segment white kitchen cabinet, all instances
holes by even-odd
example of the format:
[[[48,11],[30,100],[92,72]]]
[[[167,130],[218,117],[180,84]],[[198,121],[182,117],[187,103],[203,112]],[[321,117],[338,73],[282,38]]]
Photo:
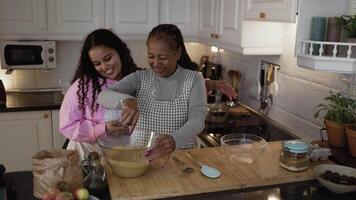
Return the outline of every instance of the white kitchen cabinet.
[[[55,39],[59,37],[65,39],[67,38],[72,39],[74,38],[83,39],[83,37],[91,31],[97,28],[106,28],[106,4],[105,0],[47,0],[47,16],[48,32],[48,36]]]
[[[51,119],[51,112],[48,110],[44,111],[37,111],[15,112],[10,112],[0,113],[0,130],[1,128],[0,137],[1,137],[0,144],[0,162],[6,166],[8,172],[15,171],[31,170],[32,163],[31,159],[34,154],[41,150],[47,149],[49,150],[53,149]]]
[[[169,23],[177,25],[181,31],[183,35],[185,41],[195,40],[197,37],[198,24],[199,4],[199,0],[160,0],[160,23]]]
[[[297,26],[296,43],[295,54],[297,58],[297,65],[301,67],[315,70],[319,70],[340,73],[345,73],[356,74],[356,58],[351,56],[356,52],[356,43],[336,42],[314,41],[310,40],[311,24],[311,20],[313,16],[321,16],[328,17],[341,16],[348,13],[350,5],[354,2],[347,0],[340,0],[336,1],[332,0],[300,0],[299,11]],[[333,52],[329,55],[325,55],[324,50],[327,45],[333,46]],[[313,53],[313,48],[318,48],[318,54]]]
[[[52,129],[53,141],[53,145],[54,149],[60,149],[62,148],[64,143],[66,139],[59,131],[59,110],[53,110],[51,111],[52,115]]]
[[[111,0],[114,2],[108,12],[109,20],[113,20],[109,24],[113,31],[117,33],[121,37],[129,39],[142,38],[146,38],[150,30],[159,23],[159,0]]]
[[[199,26],[198,35],[201,42],[226,49],[239,52],[245,55],[279,55],[283,52],[282,44],[284,37],[284,31],[285,25],[284,23],[252,21],[244,21],[242,17],[243,15],[243,0],[200,0],[199,8],[200,6]]]
[[[82,40],[88,33],[96,28],[106,28],[106,0],[77,0],[73,1],[69,0],[15,0],[0,0],[0,39],[27,39],[50,40]]]
[[[267,21],[284,22],[288,22],[295,23],[296,19],[296,14],[297,10],[298,0],[245,0],[244,3],[244,17],[243,15],[244,20],[256,20]]]
[[[47,29],[46,18],[46,7],[45,0],[0,0],[0,37],[3,37],[4,35],[19,34],[17,35],[26,34],[41,34],[46,33]]]

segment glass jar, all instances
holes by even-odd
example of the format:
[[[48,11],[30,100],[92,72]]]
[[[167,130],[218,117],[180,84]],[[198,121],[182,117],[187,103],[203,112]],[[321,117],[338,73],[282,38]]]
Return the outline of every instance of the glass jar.
[[[280,157],[280,166],[291,171],[301,171],[307,169],[309,166],[309,144],[306,142],[299,140],[291,140],[282,143],[282,151]]]
[[[86,174],[84,178],[83,183],[84,187],[88,189],[89,193],[92,194],[97,195],[102,193],[106,190],[107,186],[107,183],[105,173],[103,166],[101,162],[101,158],[98,152],[90,152],[87,159],[83,160],[82,163],[82,168]]]

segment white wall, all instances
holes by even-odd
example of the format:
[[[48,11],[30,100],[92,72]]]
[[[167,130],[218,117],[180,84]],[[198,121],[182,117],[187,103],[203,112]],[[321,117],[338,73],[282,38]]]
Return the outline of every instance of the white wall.
[[[57,69],[48,71],[40,70],[15,70],[9,75],[5,74],[5,70],[0,70],[0,79],[2,79],[6,89],[21,89],[44,88],[52,88],[67,87],[75,71],[80,54],[82,42],[62,41],[57,43]],[[146,57],[146,46],[144,40],[131,40],[126,42],[129,47],[132,56],[137,65],[142,68],[147,67]],[[207,47],[204,45],[197,43],[186,43],[189,53],[194,61],[199,63],[201,55],[205,54]]]

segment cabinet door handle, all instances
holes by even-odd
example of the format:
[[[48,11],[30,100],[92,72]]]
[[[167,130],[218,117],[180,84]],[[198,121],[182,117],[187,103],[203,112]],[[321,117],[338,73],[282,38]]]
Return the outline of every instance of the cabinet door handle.
[[[263,19],[266,18],[266,13],[264,12],[260,12],[259,17],[259,18]]]
[[[215,39],[218,39],[219,37],[219,35],[217,34],[215,34]]]
[[[211,34],[211,38],[214,38],[214,34],[212,32]]]
[[[46,112],[43,116],[43,118],[47,119],[49,116]]]

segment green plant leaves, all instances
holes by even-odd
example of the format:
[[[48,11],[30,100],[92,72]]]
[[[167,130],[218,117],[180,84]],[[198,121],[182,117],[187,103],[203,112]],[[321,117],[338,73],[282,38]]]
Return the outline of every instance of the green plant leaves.
[[[341,15],[343,16],[339,17],[336,18],[338,23],[341,27],[341,28],[346,31],[347,37],[352,38],[356,38],[356,15]]]
[[[336,93],[336,94],[330,91],[330,96],[325,97],[324,100],[329,103],[327,104],[320,104],[317,106],[318,110],[317,111],[314,115],[314,118],[318,118],[320,114],[321,111],[326,111],[324,118],[335,122],[340,124],[355,123],[356,123],[356,100],[350,98],[345,96],[340,92]]]

